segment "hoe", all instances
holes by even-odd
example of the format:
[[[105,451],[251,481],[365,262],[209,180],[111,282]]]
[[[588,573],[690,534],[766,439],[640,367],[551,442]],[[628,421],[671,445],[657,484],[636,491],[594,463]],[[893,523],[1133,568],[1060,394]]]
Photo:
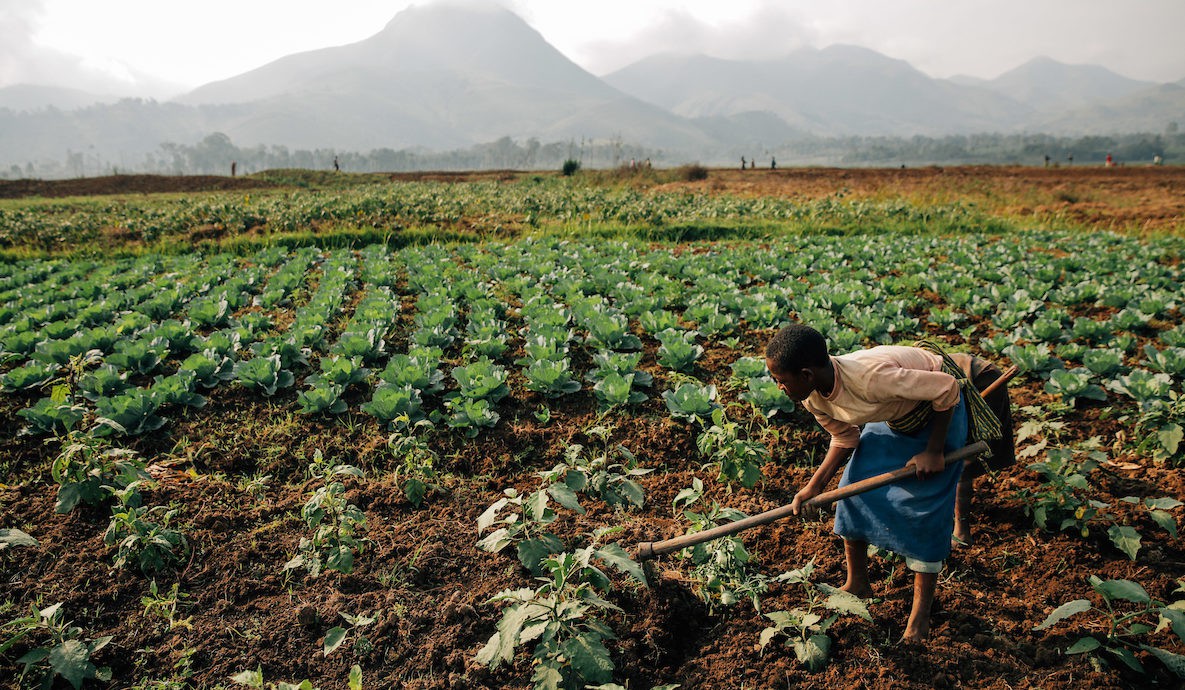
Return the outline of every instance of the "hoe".
[[[657,542],[642,542],[636,545],[637,559],[644,561],[702,543],[730,535],[793,515],[790,505],[785,505],[731,523],[695,533]],[[818,495],[801,505],[803,509],[817,510],[849,497],[892,483],[901,479],[916,475],[913,466],[905,466],[900,469],[874,476]],[[945,455],[944,459],[946,465],[978,455],[988,450],[988,445],[981,440]],[[1017,367],[1012,367],[980,393],[985,397],[1007,383],[1018,371]]]

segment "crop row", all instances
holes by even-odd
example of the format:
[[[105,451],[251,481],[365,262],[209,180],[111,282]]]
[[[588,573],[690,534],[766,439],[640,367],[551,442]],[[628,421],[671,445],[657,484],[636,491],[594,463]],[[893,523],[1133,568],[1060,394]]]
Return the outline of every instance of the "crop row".
[[[544,227],[584,228],[603,225],[660,227],[685,223],[781,223],[850,228],[875,223],[926,225],[952,229],[985,225],[974,208],[958,204],[920,209],[904,202],[847,201],[838,196],[804,203],[774,198],[750,198],[711,194],[595,188],[555,178],[530,178],[513,183],[481,182],[454,184],[423,182],[394,185],[372,184],[346,190],[254,191],[248,194],[211,194],[194,197],[117,198],[22,201],[0,204],[0,248],[25,248],[43,250],[82,249],[101,238],[107,244],[116,238],[150,244],[199,230],[237,234],[258,228],[270,233],[288,233],[319,227],[375,228],[388,231],[427,226],[447,227],[461,224],[490,232],[509,227],[528,229]]]
[[[1146,446],[1161,458],[1179,455],[1180,392],[1173,384],[1185,371],[1185,326],[1180,325],[1174,248],[1099,236],[1073,255],[1055,258],[1017,245],[899,239],[896,247],[871,247],[859,239],[838,238],[803,246],[734,244],[682,255],[621,244],[591,246],[559,241],[451,248],[429,247],[393,252],[375,245],[360,252],[268,249],[248,258],[149,257],[119,262],[24,262],[10,265],[0,279],[0,356],[7,365],[0,382],[6,392],[48,390],[23,413],[34,432],[55,433],[74,427],[93,411],[96,433],[143,434],[164,422],[155,412],[169,405],[201,406],[199,391],[231,380],[266,397],[305,381],[298,402],[306,413],[342,413],[345,388],[360,385],[373,391],[363,409],[386,423],[417,421],[425,397],[442,394],[450,424],[471,433],[497,422],[496,404],[508,394],[509,364],[520,366],[525,390],[550,399],[590,388],[604,408],[641,402],[654,377],[645,368],[667,372],[664,396],[673,415],[710,415],[714,390],[687,380],[707,345],[735,346],[746,333],[776,328],[792,317],[819,327],[836,351],[901,339],[929,329],[965,340],[1046,380],[1046,390],[1071,405],[1081,398],[1108,399],[1108,391],[1136,403]],[[777,411],[780,394],[759,368],[744,379],[754,404],[767,415]],[[639,335],[659,342],[653,354],[644,351]],[[593,361],[593,368],[578,372],[576,362]],[[348,298],[357,302],[349,316],[342,308]],[[585,355],[573,361],[573,345]]]

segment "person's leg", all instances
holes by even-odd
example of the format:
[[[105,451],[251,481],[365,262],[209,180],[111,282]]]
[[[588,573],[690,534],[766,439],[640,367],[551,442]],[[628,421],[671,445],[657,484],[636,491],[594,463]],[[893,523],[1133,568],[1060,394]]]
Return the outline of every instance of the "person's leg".
[[[918,643],[926,641],[929,637],[931,610],[935,592],[938,573],[922,572],[915,572],[913,601],[910,616],[902,638],[904,642]]]
[[[844,543],[847,572],[847,581],[840,589],[861,598],[870,598],[873,594],[869,581],[868,564],[868,542],[844,539]]]
[[[972,520],[972,506],[974,495],[974,478],[965,471],[957,486],[954,515],[954,525],[952,545],[960,545],[969,546],[973,544]]]

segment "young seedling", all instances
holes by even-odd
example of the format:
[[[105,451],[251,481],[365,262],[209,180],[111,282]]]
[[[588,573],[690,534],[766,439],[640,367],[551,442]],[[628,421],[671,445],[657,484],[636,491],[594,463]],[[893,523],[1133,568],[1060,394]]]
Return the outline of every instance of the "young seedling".
[[[813,672],[821,670],[826,664],[830,656],[831,638],[825,633],[844,614],[856,615],[870,622],[872,618],[865,604],[859,597],[826,584],[813,582],[814,562],[813,558],[809,563],[797,570],[787,572],[775,578],[776,582],[802,585],[806,598],[804,607],[764,614],[774,622],[772,626],[763,630],[760,636],[761,649],[780,636],[786,637],[786,645],[794,650],[797,659]],[[834,612],[825,619],[822,615],[827,609]]]
[[[1185,643],[1185,600],[1179,600],[1169,604],[1153,599],[1141,585],[1131,580],[1121,579],[1103,580],[1093,575],[1087,580],[1094,591],[1103,601],[1103,607],[1095,607],[1089,599],[1078,599],[1059,606],[1040,624],[1033,628],[1038,631],[1047,629],[1062,621],[1091,611],[1107,630],[1102,640],[1093,635],[1084,636],[1064,651],[1068,655],[1087,653],[1104,664],[1104,652],[1138,673],[1147,672],[1133,651],[1140,650],[1150,653],[1181,679],[1185,679],[1185,656],[1146,643],[1147,636],[1171,629],[1180,643]],[[1177,593],[1185,591],[1183,586],[1178,588]]]

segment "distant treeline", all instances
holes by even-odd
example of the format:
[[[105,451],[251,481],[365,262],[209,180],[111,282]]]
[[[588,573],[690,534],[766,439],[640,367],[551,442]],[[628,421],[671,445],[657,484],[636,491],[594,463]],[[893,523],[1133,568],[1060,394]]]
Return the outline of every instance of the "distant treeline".
[[[212,133],[194,145],[167,143],[134,161],[107,162],[92,153],[67,151],[63,161],[43,160],[0,170],[0,178],[68,178],[122,173],[189,174],[232,174],[245,174],[275,168],[334,169],[356,172],[446,171],[504,169],[533,170],[558,169],[568,160],[577,160],[585,168],[609,168],[627,165],[673,166],[693,162],[719,166],[738,165],[742,155],[751,161],[757,153],[777,160],[779,165],[884,166],[943,164],[1085,165],[1102,163],[1109,154],[1118,165],[1150,165],[1158,156],[1165,164],[1185,163],[1185,136],[1173,122],[1162,134],[1144,133],[1069,137],[1035,134],[984,134],[935,137],[808,137],[759,151],[731,150],[704,151],[702,155],[645,148],[615,140],[541,142],[534,138],[519,142],[506,137],[490,143],[447,151],[376,149],[365,153],[330,149],[292,150],[282,145],[238,147],[223,133]],[[757,165],[768,166],[764,157]]]

